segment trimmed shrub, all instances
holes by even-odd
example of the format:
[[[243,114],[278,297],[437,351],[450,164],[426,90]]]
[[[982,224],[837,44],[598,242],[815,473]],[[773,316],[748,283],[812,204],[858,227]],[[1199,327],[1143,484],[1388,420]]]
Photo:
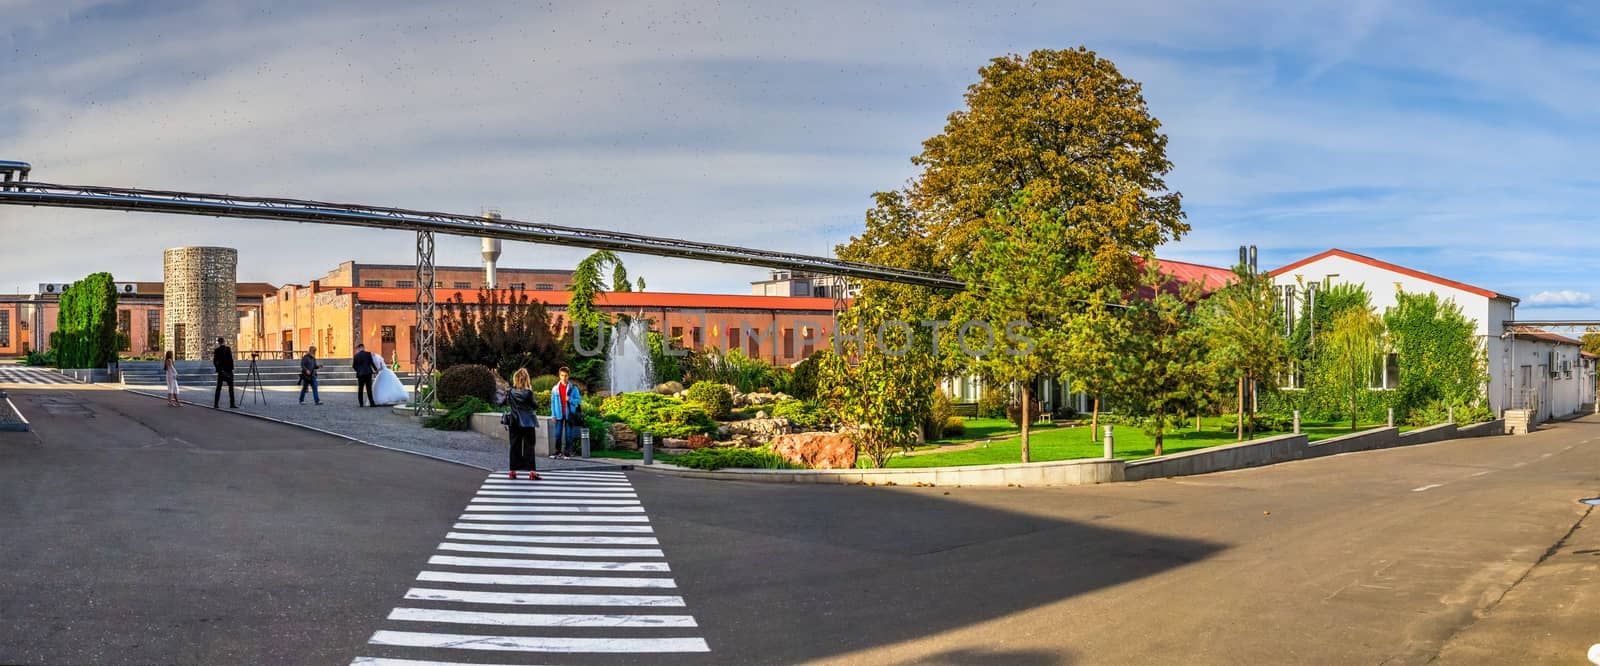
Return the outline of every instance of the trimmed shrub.
[[[1007,415],[1007,408],[1012,402],[1011,394],[1007,385],[985,382],[977,404],[977,412],[979,417],[1002,418]]]
[[[445,405],[453,405],[465,397],[475,397],[486,403],[491,403],[495,400],[497,388],[494,371],[484,365],[466,364],[453,366],[443,371],[439,378],[437,388],[438,400]]]
[[[965,420],[961,417],[952,415],[946,419],[943,429],[943,433],[945,437],[965,436],[966,432]]]
[[[687,403],[653,393],[637,392],[608,397],[600,405],[601,416],[607,420],[625,423],[636,431],[653,433],[660,438],[669,438],[685,439],[694,434],[709,434],[716,431],[717,425],[700,405]]]
[[[711,436],[703,434],[696,434],[687,438],[687,448],[692,449],[698,449],[711,447],[714,441]]]
[[[547,397],[551,390],[559,381],[559,376],[546,374],[537,376],[531,378],[531,389],[537,394],[545,394]]]
[[[674,459],[673,464],[696,469],[713,470],[728,468],[778,469],[798,469],[780,456],[763,447],[753,449],[730,447],[696,449]]]
[[[828,430],[834,423],[833,413],[816,400],[789,400],[776,403],[766,409],[770,416],[777,418],[785,418],[795,425],[806,430]]]
[[[930,405],[930,411],[924,423],[924,435],[927,440],[937,440],[945,437],[944,426],[954,414],[954,406],[948,395],[941,390],[935,388]]]
[[[468,429],[470,422],[471,415],[476,413],[497,411],[494,406],[474,396],[469,395],[460,399],[451,406],[447,412],[427,418],[424,422],[425,427],[436,429],[460,431]]]
[[[710,381],[700,381],[691,386],[688,390],[687,397],[688,401],[699,405],[714,418],[722,419],[727,417],[733,408],[733,397],[726,387],[718,383]]]

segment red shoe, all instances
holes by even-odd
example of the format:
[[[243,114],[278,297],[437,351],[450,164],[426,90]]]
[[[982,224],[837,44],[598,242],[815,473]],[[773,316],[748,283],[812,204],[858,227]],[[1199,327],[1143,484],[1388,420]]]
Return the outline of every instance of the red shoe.
[[[509,478],[513,480],[517,479],[516,478],[516,474],[514,470],[509,472]]]
[[[535,472],[531,471],[529,473],[529,480],[540,480],[541,477]]]

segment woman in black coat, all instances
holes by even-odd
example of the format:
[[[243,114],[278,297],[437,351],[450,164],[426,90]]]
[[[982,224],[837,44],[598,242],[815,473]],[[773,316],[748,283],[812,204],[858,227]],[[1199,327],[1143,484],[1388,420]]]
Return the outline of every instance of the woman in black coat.
[[[536,472],[535,453],[535,442],[538,423],[537,416],[537,406],[531,386],[531,379],[526,369],[518,369],[513,375],[511,388],[504,401],[511,408],[505,419],[510,435],[510,479],[516,479],[518,470],[527,470],[529,480],[541,479]]]

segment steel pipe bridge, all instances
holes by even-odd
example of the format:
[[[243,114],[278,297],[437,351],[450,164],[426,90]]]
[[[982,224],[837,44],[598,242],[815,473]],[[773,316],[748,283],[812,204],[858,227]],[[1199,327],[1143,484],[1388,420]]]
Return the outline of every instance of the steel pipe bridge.
[[[945,275],[814,256],[588,228],[553,225],[499,218],[376,206],[284,198],[45,183],[30,180],[31,166],[26,162],[0,161],[0,205],[93,209],[337,225],[411,231],[417,233],[417,305],[418,327],[417,397],[420,405],[431,405],[431,380],[436,360],[434,278],[434,233],[490,238],[808,272],[834,277],[835,310],[842,307],[845,280],[875,280],[951,290],[965,290],[965,283]]]

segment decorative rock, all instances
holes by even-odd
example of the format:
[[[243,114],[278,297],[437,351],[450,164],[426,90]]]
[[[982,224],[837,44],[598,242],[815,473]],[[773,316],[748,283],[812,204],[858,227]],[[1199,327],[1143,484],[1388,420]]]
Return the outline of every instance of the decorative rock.
[[[639,435],[624,423],[612,423],[609,429],[610,440],[612,448],[622,450],[640,450]]]
[[[759,442],[769,441],[776,436],[791,432],[791,424],[789,420],[784,418],[756,418],[731,422],[725,425],[731,436],[736,437],[742,435]]]
[[[764,410],[759,410],[756,414],[754,418],[757,419],[765,419],[769,418],[768,413]]]
[[[819,433],[781,434],[772,440],[770,447],[772,451],[791,463],[802,465],[811,469],[852,469],[856,466],[857,455],[855,443],[850,437],[836,433]]]
[[[670,438],[663,438],[657,441],[661,447],[669,449],[681,449],[688,450],[690,447],[686,439]]]

